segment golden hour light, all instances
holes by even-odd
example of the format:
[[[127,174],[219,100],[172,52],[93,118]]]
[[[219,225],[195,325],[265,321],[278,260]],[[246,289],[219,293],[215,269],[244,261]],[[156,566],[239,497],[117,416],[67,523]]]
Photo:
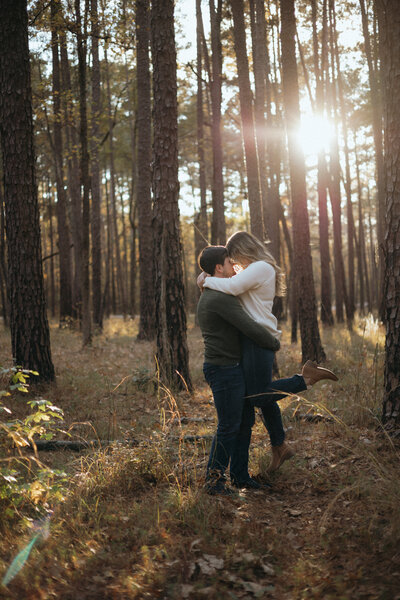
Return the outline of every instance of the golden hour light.
[[[319,153],[323,149],[327,151],[328,150],[333,137],[335,134],[334,128],[331,121],[325,117],[320,115],[313,115],[309,114],[302,117],[300,126],[296,138],[297,143],[302,149],[306,156]]]
[[[400,0],[0,0],[0,599],[159,600],[302,599],[400,600]]]

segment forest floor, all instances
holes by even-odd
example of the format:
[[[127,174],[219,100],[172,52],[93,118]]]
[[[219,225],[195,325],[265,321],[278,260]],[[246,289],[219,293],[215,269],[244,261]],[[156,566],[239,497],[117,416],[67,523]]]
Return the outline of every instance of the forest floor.
[[[57,501],[46,500],[53,511],[48,539],[37,542],[23,568],[6,587],[0,585],[0,598],[73,600],[150,598],[181,599],[236,599],[269,598],[278,600],[333,599],[400,600],[400,499],[399,448],[379,428],[383,379],[383,332],[372,318],[359,321],[351,334],[344,326],[321,332],[329,366],[341,377],[338,383],[320,383],[300,397],[290,398],[281,403],[288,440],[297,452],[271,479],[274,491],[242,491],[235,498],[211,497],[203,492],[205,464],[216,421],[211,394],[202,377],[202,342],[199,330],[190,322],[189,341],[194,392],[174,394],[154,383],[154,345],[136,341],[137,322],[114,318],[106,322],[104,333],[96,337],[92,347],[82,350],[80,334],[52,327],[52,350],[58,384],[40,390],[41,395],[63,409],[66,416],[62,426],[75,439],[121,440],[106,448],[87,450],[78,454],[68,451],[41,453],[39,459],[53,468],[63,469],[66,475]],[[34,533],[20,506],[15,518],[1,523],[0,578]],[[265,479],[270,450],[266,433],[258,417],[251,442],[251,472]],[[278,357],[281,376],[300,371],[300,345],[291,345],[286,333]],[[0,366],[10,365],[9,337],[3,329],[0,334]],[[17,416],[24,399],[14,398],[10,406]]]

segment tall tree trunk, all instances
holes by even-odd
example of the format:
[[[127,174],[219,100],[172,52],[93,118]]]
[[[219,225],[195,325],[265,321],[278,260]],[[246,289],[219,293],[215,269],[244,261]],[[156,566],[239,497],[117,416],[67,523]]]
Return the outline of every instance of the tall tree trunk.
[[[126,52],[124,58],[125,75],[127,91],[130,137],[132,155],[131,162],[131,176],[129,200],[130,247],[129,293],[129,300],[128,307],[129,313],[133,318],[137,313],[136,299],[137,297],[136,288],[137,272],[138,274],[137,263],[137,206],[138,202],[137,191],[137,184],[139,177],[139,172],[137,156],[137,130],[138,126],[137,111],[135,107],[135,91],[137,88],[137,70],[136,73],[136,79],[132,76],[129,70],[129,61]],[[123,0],[122,6],[124,27],[127,28],[128,19],[126,13],[126,0]],[[147,43],[147,62],[149,62],[148,51],[149,41]],[[149,155],[151,158],[151,143],[150,141]],[[126,36],[131,34],[126,30]],[[150,175],[150,181],[149,186],[151,186],[151,172]],[[149,33],[147,30],[147,38],[149,39]],[[137,24],[137,13],[136,15],[136,26]],[[152,234],[150,239],[152,244]]]
[[[197,81],[196,109],[197,123],[196,134],[197,132],[197,152],[199,169],[200,209],[194,216],[194,240],[195,256],[194,258],[196,275],[201,270],[198,264],[197,259],[203,247],[208,244],[208,225],[207,212],[206,189],[206,177],[204,123],[204,105],[203,82],[202,76],[203,72],[203,54],[202,50],[203,44],[203,22],[201,8],[201,0],[196,0],[196,44],[197,54],[196,59]],[[200,295],[200,289],[196,286],[195,294],[197,301]]]
[[[110,195],[112,215],[112,222],[114,238],[115,256],[120,304],[120,309],[125,316],[127,313],[125,281],[123,276],[123,272],[121,256],[120,239],[118,228],[117,201],[116,196],[116,180],[114,154],[114,119],[112,113],[110,79],[107,46],[107,41],[104,50],[104,56],[106,80],[107,103],[109,130],[108,140],[109,142],[109,157],[110,179]]]
[[[48,202],[47,206],[48,210],[49,230],[50,252],[50,259],[49,257],[50,264],[49,268],[50,272],[50,307],[51,315],[54,319],[55,315],[55,278],[54,255],[54,242],[53,219],[52,192],[50,181],[48,178],[47,183],[47,198]]]
[[[132,200],[129,217],[131,228],[130,251],[130,312],[131,316],[135,316],[137,313],[136,299],[137,297],[136,290],[137,268],[137,252],[136,248],[137,244],[137,201]],[[133,191],[131,197],[133,199]]]
[[[354,317],[355,308],[354,297],[354,223],[351,194],[351,180],[348,141],[348,135],[347,114],[345,102],[339,52],[337,39],[336,20],[335,14],[333,14],[333,25],[334,33],[333,48],[336,66],[338,87],[339,101],[341,116],[343,135],[343,148],[345,159],[345,176],[344,183],[346,195],[347,233],[348,259],[348,288],[346,308],[346,314],[348,325],[351,327]]]
[[[59,50],[59,34],[60,22],[62,15],[60,9],[60,0],[51,0],[52,64],[53,75],[52,80],[54,123],[53,127],[54,133],[54,161],[56,174],[57,196],[57,209],[56,207],[58,237],[60,282],[59,287],[59,322],[61,327],[73,317],[72,296],[72,274],[70,233],[67,212],[67,199],[64,181],[63,145],[62,132],[61,97],[61,84]]]
[[[335,5],[334,0],[329,0],[329,26],[330,31],[329,40],[331,63],[331,72],[330,91],[329,98],[332,117],[335,124],[335,134],[332,138],[330,148],[330,171],[329,192],[332,210],[333,220],[334,252],[334,265],[336,312],[336,317],[338,322],[344,322],[344,316],[343,307],[345,304],[347,318],[349,319],[348,301],[342,247],[342,228],[341,205],[341,189],[340,185],[341,177],[341,171],[339,155],[338,128],[338,116],[336,82],[335,69],[335,39],[336,33],[334,17]]]
[[[196,245],[196,249],[200,251],[203,246],[207,244],[208,234],[207,208],[206,195],[206,179],[205,156],[205,151],[204,147],[205,143],[204,132],[203,86],[202,73],[203,69],[202,50],[202,31],[203,27],[202,23],[201,4],[201,0],[196,0],[196,21],[197,25],[196,30],[197,58],[197,92],[196,103],[197,125],[197,149],[199,168],[200,207],[199,214],[196,225],[198,231],[200,242]]]
[[[376,227],[372,227],[372,222],[371,215],[372,211],[371,206],[371,201],[369,189],[368,190],[368,218],[369,240],[369,247],[370,257],[369,261],[371,266],[371,274],[370,278],[371,284],[369,287],[371,300],[370,312],[372,312],[373,308],[378,306],[379,288],[378,290],[379,281],[378,270],[378,266],[376,258],[376,243],[374,243],[374,229],[376,233]]]
[[[155,295],[156,307],[155,316],[157,336],[157,360],[162,380],[181,388],[192,388],[189,371],[182,265],[182,251],[180,235],[178,199],[179,190],[178,171],[176,55],[174,29],[174,0],[152,0],[151,34],[153,71],[154,115],[153,170],[155,264]]]
[[[82,299],[82,338],[83,346],[89,345],[92,340],[90,303],[89,246],[90,203],[89,198],[90,183],[89,172],[88,135],[87,126],[87,114],[86,105],[87,101],[86,86],[86,43],[87,39],[86,26],[86,18],[88,10],[88,0],[85,3],[85,17],[83,25],[82,23],[80,8],[80,0],[75,0],[75,5],[77,33],[78,71],[79,83],[80,137],[80,168],[82,196],[82,225],[81,248],[81,275],[80,279],[81,283]]]
[[[104,310],[107,317],[109,317],[111,313],[115,314],[115,296],[112,292],[113,288],[113,254],[112,233],[109,196],[108,187],[108,181],[106,178],[105,185],[106,213],[106,235],[107,251],[105,267],[105,272],[106,278],[104,288],[103,299]]]
[[[357,261],[359,285],[359,293],[360,301],[359,306],[360,314],[365,315],[365,288],[364,284],[366,273],[364,273],[364,266],[362,253],[364,232],[363,224],[362,203],[362,192],[357,144],[356,134],[355,129],[353,133],[354,137],[354,148],[356,171],[358,203],[358,232],[357,255]]]
[[[15,364],[37,371],[41,380],[53,381],[55,377],[54,368],[51,357],[49,328],[46,313],[43,278],[39,215],[35,168],[30,71],[28,40],[28,21],[26,0],[4,0],[0,5],[0,137],[2,150],[8,260],[12,354]]]
[[[6,249],[5,226],[4,201],[0,184],[0,274],[1,282],[0,289],[2,305],[2,310],[3,322],[5,326],[9,325],[8,285],[7,265],[6,256]]]
[[[71,206],[71,231],[73,243],[74,266],[73,287],[73,309],[74,317],[80,321],[82,308],[81,274],[82,270],[81,263],[82,227],[82,212],[79,167],[78,154],[79,142],[77,134],[75,122],[76,118],[72,98],[72,88],[66,36],[64,31],[60,29],[59,33],[60,47],[61,69],[62,88],[64,93],[63,101],[64,107],[63,109],[66,126],[65,149],[68,160],[67,164],[68,180],[68,191],[70,196]]]
[[[137,195],[138,228],[139,244],[140,298],[140,318],[138,339],[147,340],[153,339],[155,335],[155,299],[154,272],[150,266],[154,251],[154,245],[152,223],[151,174],[151,105],[149,48],[150,38],[150,9],[147,0],[136,0],[136,38],[137,60],[137,101],[138,105],[137,114],[138,146],[137,156],[138,168]]]
[[[295,48],[295,34],[296,24],[295,17],[294,0],[281,0],[281,39],[283,90],[288,141],[292,202],[294,266],[296,276],[296,285],[302,346],[302,360],[312,359],[319,362],[325,360],[326,356],[321,343],[318,326],[316,302],[312,266],[305,172],[305,162],[303,154],[297,147],[295,137],[300,118],[298,78]]]
[[[385,245],[385,286],[384,290],[386,327],[384,391],[383,410],[383,419],[388,428],[398,428],[400,421],[400,184],[400,164],[398,158],[400,143],[400,14],[398,4],[395,0],[377,0],[382,68],[382,80],[385,93],[384,104],[385,163],[386,185],[386,222]]]
[[[364,48],[367,60],[368,68],[370,91],[372,114],[372,123],[375,153],[376,171],[377,195],[378,246],[379,252],[379,280],[378,284],[379,294],[379,311],[382,319],[384,319],[384,299],[382,295],[384,271],[384,261],[383,248],[385,232],[385,178],[383,156],[382,121],[382,106],[380,89],[372,54],[365,0],[359,0],[360,4],[364,42]],[[378,5],[380,0],[375,0]]]
[[[212,124],[211,128],[213,155],[212,205],[213,211],[211,229],[211,243],[215,245],[218,244],[225,244],[226,238],[226,228],[224,208],[223,159],[221,121],[222,83],[222,56],[220,31],[222,6],[222,0],[218,0],[218,6],[216,11],[214,0],[209,0],[212,56],[212,79],[210,80],[212,115]]]
[[[244,4],[243,0],[230,0],[230,4],[232,11],[233,21],[234,41],[239,87],[240,108],[246,164],[248,199],[249,205],[251,232],[263,241],[264,235],[263,214],[261,201],[258,162],[253,115],[253,97],[251,92],[246,42],[246,31],[244,21]]]
[[[101,331],[103,327],[102,300],[102,273],[101,265],[102,255],[101,232],[101,195],[99,154],[100,132],[99,122],[102,110],[101,93],[101,81],[99,51],[99,39],[100,31],[98,15],[98,5],[97,0],[91,0],[91,39],[92,61],[91,88],[92,100],[91,123],[91,194],[92,200],[91,223],[92,253],[92,298],[93,322],[96,329]]]
[[[333,325],[331,281],[330,271],[329,226],[327,202],[328,174],[324,147],[318,153],[318,176],[317,190],[318,194],[319,232],[319,242],[321,273],[321,320],[323,324],[329,326]],[[326,53],[327,21],[326,17],[327,11],[327,0],[324,0],[323,7],[323,20],[321,60],[321,69],[319,65],[319,58],[317,24],[317,13],[316,0],[311,0],[312,10],[313,37],[314,66],[316,82],[316,109],[318,116],[322,117],[325,111],[324,77],[326,70]]]
[[[279,222],[276,214],[271,215],[272,218],[268,218],[268,231],[266,225],[265,216],[273,212],[273,207],[269,205],[266,154],[266,107],[265,96],[266,69],[268,64],[265,13],[264,4],[263,0],[251,0],[249,4],[250,8],[252,39],[253,68],[255,89],[254,104],[255,132],[257,144],[257,148],[259,179],[264,227],[264,233],[268,233],[268,237],[271,242],[271,250],[278,260],[280,257],[276,254],[277,244],[277,236],[279,236]]]

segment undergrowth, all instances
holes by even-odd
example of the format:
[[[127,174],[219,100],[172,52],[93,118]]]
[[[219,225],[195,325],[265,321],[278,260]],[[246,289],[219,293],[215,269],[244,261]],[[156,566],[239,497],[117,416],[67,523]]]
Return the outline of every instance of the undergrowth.
[[[49,539],[39,544],[22,570],[0,594],[13,598],[272,598],[396,598],[396,585],[390,574],[400,570],[399,450],[379,426],[383,381],[383,333],[376,322],[369,318],[359,320],[351,333],[344,326],[321,331],[330,366],[340,377],[339,383],[321,383],[301,397],[292,396],[281,403],[288,440],[296,448],[296,456],[270,478],[275,492],[241,492],[235,500],[208,497],[203,491],[204,475],[211,437],[215,429],[215,415],[210,392],[201,377],[202,342],[198,329],[191,325],[188,338],[196,390],[193,395],[183,392],[176,394],[160,384],[154,371],[152,343],[135,342],[136,322],[113,319],[106,323],[105,333],[95,339],[92,349],[81,350],[79,334],[52,328],[52,341],[58,384],[46,390],[46,399],[65,410],[63,428],[75,437],[110,442],[104,447],[77,455],[53,452],[39,458],[51,469],[63,467],[69,476],[63,485],[64,502],[53,502]],[[269,443],[260,419],[254,428],[250,464],[252,472],[262,479],[268,479]],[[16,531],[6,522],[0,556],[0,574],[5,572],[13,557],[31,539],[28,525]],[[278,359],[281,377],[300,370],[300,350],[284,337]]]

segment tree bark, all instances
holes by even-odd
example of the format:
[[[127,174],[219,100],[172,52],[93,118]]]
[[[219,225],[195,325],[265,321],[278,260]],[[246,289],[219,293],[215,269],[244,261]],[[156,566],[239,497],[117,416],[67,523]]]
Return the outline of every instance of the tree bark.
[[[372,123],[375,153],[376,171],[377,197],[378,242],[379,260],[379,280],[378,284],[379,294],[379,309],[382,320],[384,316],[384,299],[382,295],[384,270],[384,263],[383,248],[385,232],[385,180],[383,156],[382,113],[382,103],[381,94],[372,54],[365,0],[359,0],[360,4],[364,42],[364,47],[367,60],[370,90],[372,114]],[[379,5],[379,0],[375,2]]]
[[[222,86],[221,80],[222,76],[222,58],[220,30],[221,22],[222,0],[218,0],[218,7],[216,11],[214,0],[209,0],[211,36],[212,61],[212,78],[210,81],[212,113],[212,124],[211,128],[213,155],[212,205],[213,211],[211,229],[211,243],[214,245],[225,244],[226,238],[226,227],[224,209],[223,155],[222,145],[221,118]]]
[[[253,113],[253,97],[250,85],[249,68],[248,63],[246,43],[246,31],[244,21],[244,4],[243,0],[230,0],[230,4],[232,11],[233,21],[234,43],[238,76],[240,108],[242,127],[242,131],[245,153],[248,197],[250,217],[251,232],[261,240],[264,238],[264,230],[262,206],[261,201],[258,162]]]
[[[86,86],[86,49],[87,33],[81,19],[80,4],[80,0],[75,0],[75,10],[76,14],[79,89],[80,129],[79,127],[80,151],[80,174],[82,194],[82,224],[81,247],[81,276],[80,276],[82,296],[82,341],[84,347],[91,344],[92,338],[90,303],[89,246],[90,203],[89,198],[90,183],[89,172],[88,136],[87,125],[87,112],[86,105],[87,101]],[[87,8],[88,0],[86,0],[85,12]],[[86,15],[84,21],[86,24]]]
[[[79,142],[76,130],[75,122],[76,118],[72,98],[72,88],[66,36],[64,31],[59,30],[62,88],[64,93],[63,98],[63,108],[65,124],[66,124],[65,149],[67,157],[68,188],[71,204],[71,231],[73,243],[74,266],[73,285],[73,309],[74,317],[80,322],[82,316],[81,265],[82,225],[82,211],[78,154]]]
[[[12,354],[15,364],[38,372],[41,380],[52,381],[56,378],[51,357],[49,328],[46,313],[41,250],[40,227],[35,168],[30,70],[28,40],[28,22],[26,0],[4,0],[0,5],[0,139],[2,148],[8,260]]]
[[[317,190],[318,196],[318,214],[320,263],[321,267],[321,320],[324,325],[329,326],[333,325],[331,281],[330,270],[329,229],[329,225],[327,205],[328,176],[325,151],[322,147],[318,154],[318,176]],[[326,17],[327,9],[327,0],[324,0],[323,7],[323,25],[322,34],[321,69],[319,66],[319,58],[317,24],[317,13],[316,0],[311,0],[312,8],[313,38],[314,64],[316,83],[316,110],[318,115],[322,116],[325,111],[324,77],[326,70],[326,49],[327,27]]]
[[[145,0],[136,0],[136,39],[137,61],[137,110],[138,146],[137,157],[138,167],[137,200],[139,251],[140,291],[140,318],[138,339],[145,340],[152,340],[155,335],[155,298],[154,275],[153,269],[149,267],[154,253],[154,245],[152,225],[151,170],[151,106],[149,49],[150,39],[150,12],[149,3]]]
[[[58,235],[60,280],[59,285],[59,319],[60,327],[64,325],[73,317],[72,296],[72,274],[70,233],[67,212],[67,198],[65,189],[64,174],[61,102],[61,83],[59,49],[59,32],[61,15],[60,0],[52,0],[51,5],[52,65],[53,75],[52,80],[54,124],[54,161],[56,174],[57,196],[57,206],[56,210]]]
[[[155,316],[157,336],[157,354],[158,366],[162,381],[182,389],[192,387],[189,373],[182,263],[182,251],[180,233],[178,199],[179,190],[178,171],[176,55],[174,28],[174,0],[152,0],[151,29],[154,107],[153,176],[155,263],[155,297],[156,307]]]
[[[264,227],[264,231],[271,243],[271,251],[279,262],[279,222],[272,195],[268,195],[268,172],[266,160],[266,131],[267,127],[266,116],[266,79],[268,75],[268,66],[267,43],[265,13],[263,0],[251,0],[249,4],[250,8],[252,39],[253,69],[255,90],[254,103],[255,132],[257,145],[259,179]]]
[[[7,267],[6,248],[5,225],[4,202],[2,191],[0,185],[0,272],[1,284],[0,289],[2,305],[2,313],[4,326],[9,326],[9,315],[8,292],[8,280]]]
[[[329,96],[331,112],[335,128],[335,134],[332,138],[330,146],[330,169],[329,192],[331,204],[333,220],[334,252],[334,268],[335,288],[336,310],[336,318],[338,322],[344,322],[344,315],[343,306],[345,306],[348,323],[350,324],[350,314],[347,291],[342,248],[342,227],[341,204],[341,171],[339,155],[338,130],[338,115],[336,81],[335,70],[335,41],[336,37],[335,16],[335,5],[334,0],[329,0],[329,26],[330,31],[329,40],[331,63],[331,71],[330,92]]]
[[[201,247],[200,249],[196,246],[199,251],[207,243],[208,235],[207,207],[206,196],[206,178],[205,157],[204,116],[203,84],[202,75],[203,66],[202,53],[202,33],[203,27],[201,9],[201,0],[196,0],[196,22],[197,66],[197,92],[196,103],[197,125],[197,148],[199,168],[200,207],[199,215],[196,225],[198,231]]]
[[[316,303],[310,246],[310,236],[308,215],[304,156],[297,146],[295,137],[300,118],[298,78],[295,48],[295,32],[296,28],[294,0],[281,0],[281,35],[282,69],[284,101],[288,141],[292,202],[294,268],[296,275],[296,287],[302,347],[302,356],[303,360],[311,359],[321,363],[326,357],[321,343],[318,326]]]
[[[114,154],[114,119],[112,114],[111,97],[110,80],[107,47],[107,41],[104,50],[104,57],[106,80],[107,104],[109,131],[108,139],[109,143],[109,158],[110,180],[110,187],[111,213],[114,238],[115,257],[120,304],[120,309],[123,315],[127,315],[126,290],[121,258],[120,238],[118,228],[118,218],[116,192],[116,180]]]
[[[398,428],[400,421],[400,163],[399,159],[400,135],[400,14],[397,0],[377,0],[382,68],[382,80],[385,91],[384,108],[385,158],[386,192],[385,270],[384,288],[386,333],[383,412],[382,416],[387,428]]]
[[[92,255],[92,298],[93,322],[96,329],[101,331],[103,327],[102,292],[102,268],[101,217],[101,197],[99,153],[100,133],[99,122],[102,110],[101,93],[101,81],[99,51],[99,39],[100,31],[97,0],[91,0],[91,39],[92,61],[91,91],[92,97],[91,126],[91,192],[92,200],[91,223]]]

